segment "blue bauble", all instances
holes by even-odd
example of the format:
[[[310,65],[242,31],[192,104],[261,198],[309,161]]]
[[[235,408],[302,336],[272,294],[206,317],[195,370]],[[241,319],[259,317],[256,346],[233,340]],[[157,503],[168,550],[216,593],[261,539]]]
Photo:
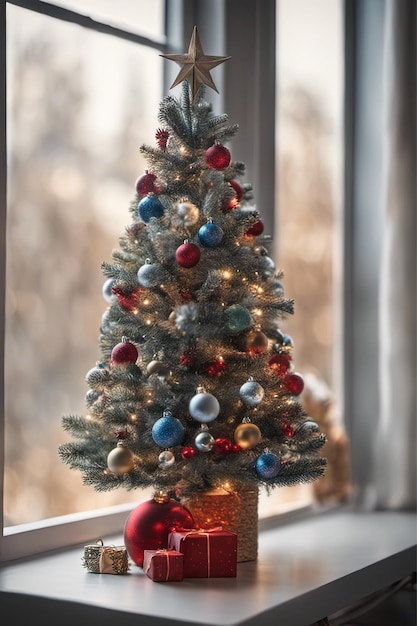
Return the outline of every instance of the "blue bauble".
[[[138,205],[138,213],[140,217],[145,223],[149,222],[152,217],[159,218],[163,216],[164,212],[164,208],[157,196],[153,195],[148,195],[141,200]]]
[[[257,458],[255,465],[255,469],[259,476],[263,478],[272,478],[276,477],[280,470],[281,464],[280,460],[275,454],[271,453],[265,453]]]
[[[156,444],[162,447],[170,447],[175,446],[181,443],[184,437],[185,430],[180,420],[170,415],[165,415],[157,420],[152,427],[152,438]]]
[[[218,225],[211,222],[209,222],[200,227],[198,233],[198,237],[201,244],[207,247],[214,247],[218,246],[221,242],[223,238],[223,231]]]
[[[232,305],[225,310],[226,323],[229,329],[234,332],[239,332],[244,330],[250,327],[253,322],[252,317],[249,311],[244,307],[238,304],[234,304],[236,305]]]

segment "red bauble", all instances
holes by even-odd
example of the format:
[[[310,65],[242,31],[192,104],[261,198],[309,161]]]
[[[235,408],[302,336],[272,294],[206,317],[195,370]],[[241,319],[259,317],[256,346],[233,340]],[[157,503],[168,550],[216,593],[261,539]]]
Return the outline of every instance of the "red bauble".
[[[240,445],[236,443],[232,445],[232,452],[235,453],[239,453],[242,449]]]
[[[181,454],[182,458],[186,460],[191,459],[195,454],[195,449],[190,446],[187,446],[182,449]]]
[[[222,206],[222,210],[224,213],[228,213],[238,208],[239,206],[239,202],[236,197],[232,197],[226,204]]]
[[[302,376],[296,373],[294,373],[287,376],[284,381],[284,386],[291,394],[296,395],[300,395],[303,390],[304,386],[304,382]]]
[[[166,150],[167,142],[169,137],[169,133],[167,130],[161,129],[157,129],[156,134],[155,132],[155,137],[157,141],[158,145],[162,150]]]
[[[283,434],[288,437],[293,437],[295,432],[293,426],[292,428],[291,424],[285,423],[283,426],[282,431],[283,429]]]
[[[287,353],[277,353],[279,354],[274,354],[269,358],[268,363],[269,367],[273,370],[276,375],[281,378],[285,378],[290,365],[291,356]]]
[[[192,367],[194,364],[195,360],[192,354],[188,352],[184,352],[184,353],[180,355],[179,360],[180,364],[186,367]]]
[[[188,303],[189,302],[192,300],[192,296],[189,292],[182,290],[180,291],[180,295],[182,302]]]
[[[217,142],[206,151],[206,163],[210,168],[221,171],[225,169],[229,166],[231,159],[231,155],[228,149],[219,142]]]
[[[188,268],[194,267],[198,263],[200,259],[200,249],[195,243],[186,242],[178,247],[176,251],[176,259],[178,263],[181,267]]]
[[[237,200],[240,201],[243,195],[243,190],[239,183],[237,181],[233,180],[232,180],[228,182],[232,187],[234,190],[236,194]]]
[[[215,453],[222,454],[228,454],[232,452],[233,452],[233,444],[229,439],[225,438],[217,438],[215,441],[214,446],[213,448]]]
[[[121,342],[114,347],[111,353],[111,364],[120,365],[131,363],[135,363],[138,357],[138,351],[135,345],[130,342],[125,338],[122,338],[122,342]]]
[[[212,377],[216,376],[220,376],[223,371],[225,370],[226,366],[226,365],[223,359],[215,359],[217,360],[210,361],[207,365],[206,370],[208,375]]]
[[[146,170],[144,174],[137,179],[135,183],[136,190],[139,195],[145,196],[149,193],[157,193],[158,189],[155,186],[156,175]]]
[[[138,298],[141,288],[139,287],[135,288],[132,292],[125,292],[122,288],[118,287],[112,287],[112,293],[116,294],[120,308],[130,313],[136,310],[138,306]]]
[[[261,220],[259,220],[253,224],[246,232],[246,235],[251,236],[258,236],[262,234],[264,229],[264,225]]]
[[[167,496],[163,497],[155,496],[154,498],[138,505],[130,514],[127,519],[124,530],[124,543],[130,557],[135,564],[142,567],[145,549],[162,549],[167,548],[169,532],[175,528],[185,528],[190,529],[194,527],[194,522],[191,513],[178,502]]]

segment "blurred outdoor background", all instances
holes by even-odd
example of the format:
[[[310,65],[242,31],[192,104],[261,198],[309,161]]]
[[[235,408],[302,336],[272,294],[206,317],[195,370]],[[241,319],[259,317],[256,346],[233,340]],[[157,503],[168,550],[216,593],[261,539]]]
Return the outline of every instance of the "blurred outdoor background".
[[[118,491],[99,494],[82,484],[81,476],[59,461],[57,447],[67,438],[60,423],[63,415],[85,413],[86,373],[99,360],[98,335],[101,317],[107,305],[102,295],[103,276],[100,268],[102,261],[109,259],[130,220],[128,208],[134,194],[134,180],[147,168],[138,149],[142,143],[154,144],[159,101],[162,97],[162,60],[156,51],[9,5],[7,15],[9,34],[7,43],[8,73],[8,200],[6,314],[6,375],[5,526],[143,499],[143,493]],[[277,225],[278,257],[275,264],[285,272],[284,284],[287,296],[295,299],[295,314],[282,328],[294,338],[296,370],[302,373],[311,373],[331,389],[335,388],[334,348],[337,337],[338,285],[338,226],[341,192],[342,19],[340,3],[323,0],[281,0],[278,4],[277,29]],[[102,10],[120,23],[120,15],[139,32],[158,36],[163,34],[163,0],[128,2],[79,1],[65,4],[87,11]],[[264,502],[262,511],[273,505]]]

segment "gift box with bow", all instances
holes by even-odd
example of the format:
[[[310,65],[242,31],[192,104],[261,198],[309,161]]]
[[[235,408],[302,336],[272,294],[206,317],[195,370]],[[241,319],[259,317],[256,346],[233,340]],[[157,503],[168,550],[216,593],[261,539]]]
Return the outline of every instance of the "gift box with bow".
[[[182,581],[183,579],[183,554],[175,550],[159,549],[157,550],[144,550],[143,570],[145,574],[155,582]]]
[[[89,572],[95,573],[112,574],[123,574],[127,572],[129,568],[129,563],[127,551],[124,546],[105,546],[100,538],[96,544],[92,544],[84,547],[83,566],[87,568]]]
[[[236,577],[237,569],[237,534],[222,529],[222,527],[210,529],[178,529],[170,533],[168,539],[168,549],[176,550],[184,555],[183,574],[184,578],[212,577]]]

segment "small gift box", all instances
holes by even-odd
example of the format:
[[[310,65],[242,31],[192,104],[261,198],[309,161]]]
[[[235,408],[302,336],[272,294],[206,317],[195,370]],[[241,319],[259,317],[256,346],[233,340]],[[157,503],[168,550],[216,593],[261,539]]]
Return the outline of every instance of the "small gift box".
[[[158,550],[144,550],[143,570],[145,574],[155,582],[182,581],[183,579],[183,554],[175,550],[160,549]]]
[[[104,546],[103,542],[100,538],[96,544],[88,545],[84,547],[83,566],[87,568],[89,572],[95,573],[112,574],[123,574],[127,572],[129,568],[129,563],[127,551],[124,546]]]
[[[174,549],[184,554],[184,565],[183,574],[184,578],[215,577],[236,577],[237,571],[237,534],[217,528],[207,530],[203,529],[183,530],[177,530],[169,534],[168,543],[168,549]]]

